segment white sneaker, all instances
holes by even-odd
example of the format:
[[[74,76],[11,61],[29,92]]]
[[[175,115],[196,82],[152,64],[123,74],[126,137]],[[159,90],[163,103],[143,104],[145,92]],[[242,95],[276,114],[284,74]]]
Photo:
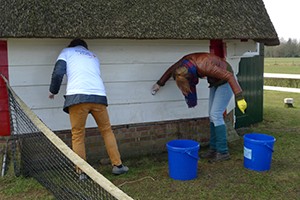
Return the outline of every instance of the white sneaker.
[[[130,170],[129,169],[127,166],[122,165],[121,167],[115,166],[113,166],[112,173],[116,175],[118,175],[126,173]]]
[[[87,175],[85,173],[81,173],[80,175],[79,173],[79,180],[82,181],[86,180],[87,179]]]

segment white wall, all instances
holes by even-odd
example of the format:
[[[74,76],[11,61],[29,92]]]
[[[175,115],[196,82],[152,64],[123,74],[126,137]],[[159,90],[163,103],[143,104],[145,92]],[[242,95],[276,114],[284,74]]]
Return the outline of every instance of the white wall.
[[[190,41],[158,41],[150,40],[146,41],[128,40],[87,40],[90,50],[94,51],[100,58],[102,65],[102,75],[106,86],[109,103],[108,109],[110,114],[111,121],[113,125],[156,121],[207,116],[207,101],[208,95],[207,88],[207,84],[205,80],[201,81],[198,88],[199,98],[199,107],[195,109],[188,109],[180,92],[175,86],[174,81],[170,80],[155,96],[151,96],[150,89],[166,69],[185,54],[197,51],[208,51],[208,42]],[[57,56],[63,47],[67,46],[70,40],[46,39],[8,39],[9,68],[10,84],[16,92],[35,113],[53,130],[66,129],[70,128],[68,116],[62,110],[63,100],[63,96],[65,89],[65,85],[62,86],[60,93],[56,96],[55,100],[48,99],[48,91],[52,70]],[[87,124],[88,128],[96,125],[90,117]]]
[[[153,84],[159,79],[166,69],[184,55],[193,52],[209,52],[209,41],[196,41],[156,40],[86,40],[90,50],[94,51],[99,57],[101,61],[102,76],[106,87],[109,104],[108,110],[110,115],[111,123],[115,125],[159,121],[200,117],[208,117],[208,90],[206,80],[201,80],[197,88],[198,98],[198,105],[196,108],[188,109],[183,96],[177,88],[174,81],[170,79],[166,84],[155,96],[151,95],[150,90]],[[16,92],[31,109],[53,130],[62,130],[70,128],[68,115],[62,111],[63,101],[63,95],[65,91],[65,80],[60,92],[53,101],[48,98],[48,92],[52,70],[57,57],[62,48],[68,45],[71,40],[59,39],[8,39],[9,73],[10,84]],[[236,51],[240,44],[245,45],[245,43],[234,42],[229,41],[229,53],[227,49],[227,54],[237,54],[241,55],[245,52]],[[91,117],[88,118],[87,127],[94,127],[95,123]],[[231,48],[231,43],[234,43],[235,48]]]
[[[241,42],[240,40],[226,40],[228,41],[223,41],[226,43],[227,51],[226,59],[228,63],[230,63],[236,75],[239,73],[239,68],[238,68],[241,58],[246,57],[250,57],[244,54],[247,52],[253,52],[258,51],[257,46],[258,48],[257,43],[251,40]],[[235,100],[236,99],[232,98],[227,108],[227,113],[228,113],[235,108]]]

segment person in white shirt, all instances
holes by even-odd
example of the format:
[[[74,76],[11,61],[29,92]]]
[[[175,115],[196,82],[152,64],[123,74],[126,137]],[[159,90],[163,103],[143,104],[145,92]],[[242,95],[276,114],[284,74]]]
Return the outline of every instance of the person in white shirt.
[[[112,173],[117,175],[125,173],[129,170],[127,166],[123,165],[120,156],[115,136],[112,130],[107,109],[108,104],[107,101],[105,88],[101,77],[100,62],[97,56],[93,52],[89,51],[87,43],[83,39],[76,38],[70,42],[67,48],[64,48],[58,56],[52,75],[49,91],[50,91],[49,98],[53,99],[56,94],[58,94],[64,75],[67,75],[67,85],[64,105],[63,110],[69,114],[71,124],[72,140],[72,149],[82,158],[86,161],[85,138],[85,126],[88,114],[90,113],[96,121],[99,130],[104,140],[107,152],[113,166]]]

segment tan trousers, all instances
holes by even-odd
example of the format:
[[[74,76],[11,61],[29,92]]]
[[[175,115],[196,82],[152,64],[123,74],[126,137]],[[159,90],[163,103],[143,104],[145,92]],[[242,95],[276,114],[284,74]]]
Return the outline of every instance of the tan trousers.
[[[118,165],[122,164],[121,160],[120,155],[116,141],[115,136],[112,130],[107,110],[105,105],[93,103],[83,103],[81,104],[77,104],[69,107],[69,113],[71,125],[72,129],[71,128],[72,134],[72,150],[76,153],[82,158],[86,161],[85,138],[85,127],[88,114],[91,113],[97,124],[100,132],[104,140],[107,152],[111,161],[112,165]]]

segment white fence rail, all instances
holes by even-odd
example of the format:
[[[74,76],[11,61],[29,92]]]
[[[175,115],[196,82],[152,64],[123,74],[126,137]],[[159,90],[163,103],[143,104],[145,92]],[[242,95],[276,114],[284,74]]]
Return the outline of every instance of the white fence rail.
[[[264,73],[264,78],[270,78],[287,79],[300,79],[300,75],[298,74],[286,74],[270,73]],[[263,89],[265,90],[269,90],[278,91],[287,92],[300,93],[300,88],[293,88],[285,87],[269,86],[264,86]]]
[[[300,74],[287,74],[271,73],[264,73],[264,78],[275,78],[290,79],[300,79]]]

